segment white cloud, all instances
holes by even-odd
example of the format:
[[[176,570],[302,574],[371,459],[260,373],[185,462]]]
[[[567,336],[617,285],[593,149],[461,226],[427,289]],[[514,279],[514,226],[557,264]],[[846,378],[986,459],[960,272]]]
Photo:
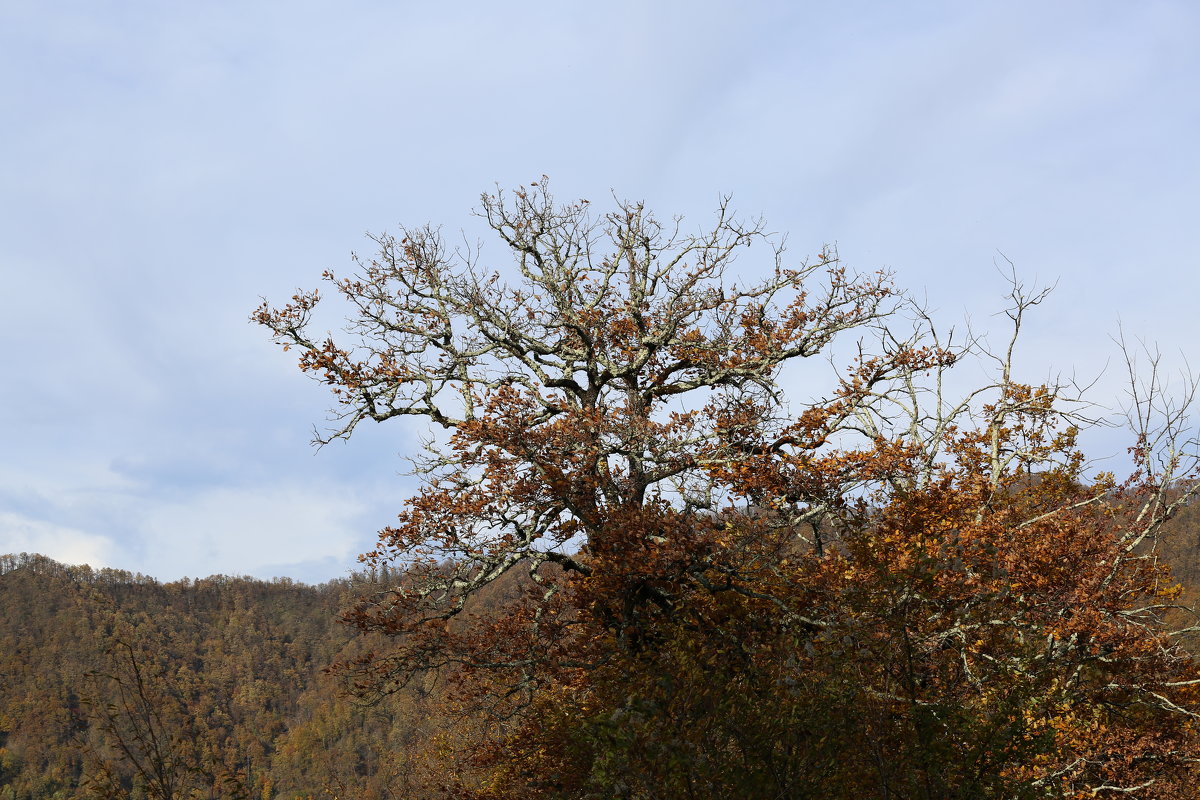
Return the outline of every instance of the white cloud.
[[[333,561],[350,567],[365,538],[371,535],[370,523],[363,519],[368,504],[345,487],[249,486],[202,490],[181,501],[153,505],[139,519],[141,562],[156,577],[166,580],[215,574],[251,574],[261,577],[274,577],[274,565]]]
[[[0,553],[39,553],[66,564],[86,564],[96,567],[118,566],[111,557],[115,545],[109,537],[30,518],[16,513],[0,512]]]

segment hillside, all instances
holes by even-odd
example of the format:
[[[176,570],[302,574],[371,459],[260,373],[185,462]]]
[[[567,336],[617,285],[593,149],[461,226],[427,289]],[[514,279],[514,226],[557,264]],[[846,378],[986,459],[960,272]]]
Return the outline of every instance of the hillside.
[[[433,680],[406,688],[364,708],[326,668],[376,645],[337,621],[350,599],[367,588],[365,576],[310,586],[283,579],[268,581],[222,576],[168,583],[120,570],[67,566],[39,555],[0,555],[0,800],[44,800],[48,798],[236,797],[273,798],[417,798],[438,796],[457,769],[456,726],[473,724],[455,716],[447,688]],[[1200,506],[1184,507],[1159,549],[1192,600],[1200,595]]]
[[[362,645],[336,619],[352,583],[345,580],[310,587],[281,578],[270,582],[221,576],[167,584],[119,570],[66,566],[37,555],[0,555],[0,799],[40,800],[44,798],[176,796],[227,797],[412,797],[417,773],[404,759],[416,740],[436,732],[415,691],[364,710],[340,694],[337,682],[322,670]]]

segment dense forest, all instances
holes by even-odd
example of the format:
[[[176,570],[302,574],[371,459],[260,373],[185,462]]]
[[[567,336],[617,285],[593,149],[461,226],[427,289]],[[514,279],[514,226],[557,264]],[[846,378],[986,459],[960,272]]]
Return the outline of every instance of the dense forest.
[[[270,582],[222,576],[168,583],[118,570],[63,565],[39,555],[0,555],[0,796],[3,800],[88,797],[398,798],[428,796],[420,787],[426,772],[412,757],[429,749],[454,723],[447,710],[438,705],[436,682],[366,707],[349,700],[325,669],[337,660],[354,657],[365,643],[336,621],[349,593],[361,588],[366,577],[310,586],[279,579]]]
[[[223,576],[166,583],[127,571],[64,565],[36,554],[0,555],[0,800],[90,797],[392,798],[450,797],[474,766],[462,751],[464,725],[479,736],[487,724],[462,713],[448,684],[435,678],[366,704],[352,695],[347,681],[326,671],[332,664],[349,662],[366,652],[368,642],[337,620],[350,602],[377,583],[402,580],[399,574],[354,577],[310,587],[284,578],[269,581]],[[1192,504],[1171,521],[1162,554],[1192,597],[1200,596],[1200,506]]]

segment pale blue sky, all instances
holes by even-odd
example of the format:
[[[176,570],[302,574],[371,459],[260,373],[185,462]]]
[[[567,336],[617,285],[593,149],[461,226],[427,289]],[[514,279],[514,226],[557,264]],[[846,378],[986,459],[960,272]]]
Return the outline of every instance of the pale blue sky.
[[[947,320],[988,319],[1005,287],[992,264],[1003,251],[1026,277],[1060,285],[1030,328],[1025,354],[1034,379],[1052,368],[1094,373],[1113,355],[1116,326],[1159,343],[1176,364],[1196,348],[1200,170],[1200,5],[1190,2],[690,2],[530,3],[7,1],[0,3],[0,336],[5,379],[0,382],[0,552],[25,550],[173,578],[218,572],[319,580],[344,574],[413,488],[400,455],[414,449],[414,430],[401,425],[365,428],[357,441],[313,454],[307,439],[329,403],[246,318],[261,296],[284,298],[367,246],[362,233],[433,221],[453,230],[469,225],[480,191],[551,175],[557,196],[604,200],[612,190],[701,224],[723,192],[747,215],[763,214],[799,257],[835,240],[853,268],[889,267]]]

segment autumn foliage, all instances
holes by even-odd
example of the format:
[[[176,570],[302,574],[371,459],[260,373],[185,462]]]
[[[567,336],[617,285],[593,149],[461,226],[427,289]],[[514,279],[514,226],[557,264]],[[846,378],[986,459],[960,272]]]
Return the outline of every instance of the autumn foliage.
[[[1013,378],[1015,345],[1024,314],[1044,298],[1014,282],[1008,310],[1013,344],[999,352],[945,334],[882,273],[853,275],[828,247],[810,261],[791,264],[760,224],[742,224],[723,205],[713,226],[693,235],[660,223],[637,203],[597,215],[586,201],[556,206],[542,181],[511,194],[484,195],[481,216],[514,256],[508,272],[484,269],[476,252],[451,251],[431,227],[375,238],[380,251],[349,278],[325,277],[352,310],[346,342],[311,335],[316,291],[254,315],[337,399],[340,420],[326,439],[350,436],[361,421],[424,416],[435,432],[414,465],[425,481],[365,561],[402,567],[403,578],[360,597],[345,620],[390,644],[341,665],[362,696],[381,696],[436,674],[451,682],[447,702],[465,721],[444,790],[459,797],[852,798],[1189,797],[1196,789],[1198,681],[1176,585],[1155,554],[1162,525],[1196,493],[1195,455],[1182,412],[1153,384],[1135,384],[1129,405],[1135,474],[1126,482],[1086,473],[1076,438],[1085,419],[1061,386],[1026,386]],[[826,382],[786,398],[787,368],[826,355],[843,363]],[[994,364],[994,377],[956,399],[945,387],[962,361]],[[734,280],[733,259],[751,247],[767,256],[760,281]]]
[[[322,671],[333,659],[351,659],[371,643],[335,623],[345,599],[370,584],[368,574],[313,587],[282,579],[269,582],[223,576],[167,583],[115,569],[62,565],[40,555],[0,555],[0,800],[145,800],[149,798],[355,798],[359,800],[430,797],[422,765],[414,755],[454,725],[429,711],[431,700],[414,690],[366,710],[346,701],[337,682]]]

